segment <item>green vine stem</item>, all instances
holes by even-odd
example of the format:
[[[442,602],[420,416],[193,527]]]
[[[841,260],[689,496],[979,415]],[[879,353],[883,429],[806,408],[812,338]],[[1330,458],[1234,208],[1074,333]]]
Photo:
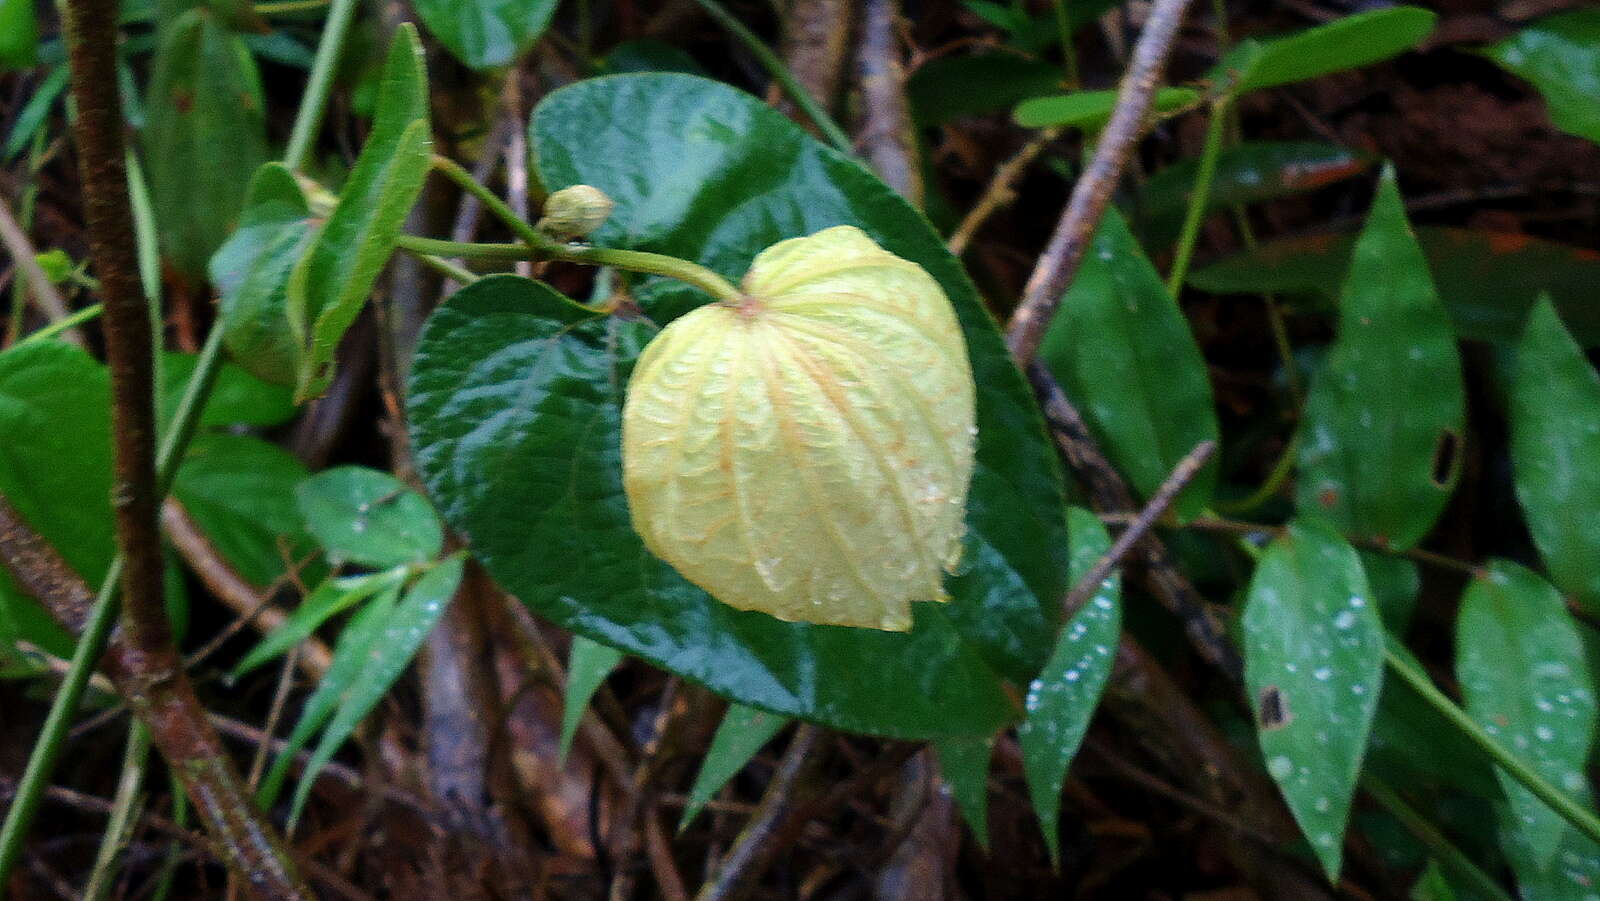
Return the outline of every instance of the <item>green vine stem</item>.
[[[141,789],[151,743],[149,728],[136,718],[129,725],[122,770],[112,808],[91,873],[82,895],[82,901],[102,901],[110,896],[119,869],[120,855],[131,837],[141,799]]]
[[[297,112],[283,160],[286,167],[296,171],[302,169],[321,123],[333,82],[341,51],[358,5],[357,0],[333,0],[323,26],[323,30],[304,94]]]
[[[697,4],[738,40],[785,90],[797,107],[801,109],[834,148],[847,155],[854,155],[854,147],[849,137],[799,81],[776,53],[717,0],[696,0]]]
[[[1167,281],[1168,294],[1174,299],[1178,297],[1184,284],[1198,237],[1199,229],[1205,218],[1212,183],[1223,142],[1228,109],[1230,105],[1230,95],[1225,94],[1212,105],[1202,153],[1175,253],[1174,262]]]
[[[74,312],[66,318],[38,329],[18,341],[16,346],[46,341],[60,336],[71,328],[98,317],[103,311],[102,304],[97,303]]]
[[[472,249],[490,249],[515,247],[521,255],[513,258],[567,262],[598,266],[609,266],[633,272],[670,277],[697,287],[722,302],[737,305],[743,300],[743,293],[717,273],[690,261],[662,254],[560,243],[540,232],[514,212],[498,195],[475,179],[472,174],[453,161],[437,155],[432,158],[433,168],[482,202],[485,208],[498,218],[522,240],[525,247],[513,245],[475,245],[433,240],[403,239],[397,245],[403,249],[443,256],[473,256]]]

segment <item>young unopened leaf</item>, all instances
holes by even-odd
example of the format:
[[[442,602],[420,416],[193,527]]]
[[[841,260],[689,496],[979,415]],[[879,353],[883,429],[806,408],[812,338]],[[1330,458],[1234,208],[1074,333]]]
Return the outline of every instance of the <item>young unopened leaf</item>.
[[[303,481],[296,490],[297,503],[307,529],[334,560],[381,568],[424,562],[438,555],[442,546],[442,528],[435,513],[426,500],[389,474],[354,465],[327,470]]]
[[[392,251],[406,217],[420,192],[429,168],[430,130],[426,80],[421,46],[413,26],[403,25],[397,33],[384,68],[372,129],[334,209],[292,271],[287,288],[288,319],[298,347],[296,397],[302,401],[323,393],[332,378],[335,352],[344,333],[355,320]]]
[[[449,51],[470,68],[481,70],[508,65],[545,31],[556,6],[555,0],[416,0],[413,7],[428,29]]]
[[[1574,9],[1544,18],[1486,49],[1484,54],[1506,70],[1533,83],[1546,100],[1552,121],[1561,130],[1600,143],[1600,9]]]
[[[1587,804],[1591,797],[1584,768],[1595,737],[1597,719],[1594,684],[1578,629],[1555,588],[1531,571],[1509,561],[1492,560],[1487,575],[1472,581],[1462,599],[1456,634],[1456,669],[1468,715],[1554,786]],[[1508,857],[1530,856],[1535,869],[1548,869],[1568,827],[1566,821],[1508,774],[1495,771],[1509,803],[1501,839],[1521,844],[1520,851],[1509,849]]]
[[[950,790],[980,847],[987,850],[989,846],[988,821],[988,777],[995,739],[994,735],[960,735],[935,739],[940,774]]]
[[[244,202],[246,185],[257,166],[266,160],[267,151],[262,92],[256,65],[240,38],[204,10],[195,8],[162,25],[146,105],[150,122],[144,132],[145,155],[162,252],[180,271],[197,278],[204,275],[208,260],[232,229]]]
[[[299,781],[289,817],[291,823],[297,820],[318,773],[369,712],[393,686],[443,613],[462,578],[464,559],[457,555],[441,561],[417,579],[389,615],[365,625],[374,633],[363,641],[365,661],[359,675],[340,696],[338,707],[325,729]]]
[[[1025,704],[1027,715],[1017,732],[1030,796],[1053,862],[1060,866],[1059,829],[1060,800],[1066,774],[1087,730],[1112,667],[1120,634],[1120,576],[1113,571],[1061,631],[1050,660],[1029,687]],[[1112,546],[1109,534],[1095,515],[1086,509],[1074,507],[1067,511],[1072,552],[1071,575],[1076,584]]]
[[[1514,465],[1516,490],[1530,531],[1551,578],[1559,588],[1578,597],[1588,608],[1600,609],[1600,478],[1600,377],[1564,326],[1547,297],[1535,307],[1517,350],[1510,396],[1511,457]]]
[[[1331,881],[1338,880],[1352,796],[1381,689],[1384,632],[1356,551],[1337,534],[1311,523],[1298,523],[1273,542],[1262,555],[1250,584],[1241,622],[1247,694],[1254,708],[1258,739],[1269,775],[1277,782],[1293,814]]]
[[[1459,352],[1423,255],[1407,222],[1392,170],[1386,170],[1355,251],[1341,299],[1337,338],[1314,381],[1306,403],[1296,499],[1299,516],[1328,523],[1348,536],[1378,541],[1398,549],[1410,548],[1428,532],[1442,511],[1459,476],[1464,430],[1464,393]]]
[[[1173,469],[1199,442],[1220,438],[1206,365],[1184,316],[1120,215],[1114,209],[1107,213],[1060,308],[1048,329],[1039,354],[1081,410],[1110,456],[1141,495],[1150,497]],[[1218,468],[1213,460],[1201,470],[1173,503],[1174,514],[1182,521],[1194,517],[1210,503]]]
[[[679,829],[687,827],[716,793],[754,757],[790,720],[785,717],[731,703],[704,758],[680,820]]]
[[[565,759],[583,714],[595,692],[609,675],[623,660],[622,652],[579,635],[574,635],[569,652],[559,747],[561,757]]]
[[[1417,45],[1432,32],[1438,14],[1416,6],[1397,6],[1358,13],[1320,26],[1268,39],[1249,39],[1236,46],[1213,68],[1212,79],[1222,84],[1237,78],[1231,89],[1237,94],[1305,81],[1336,72],[1359,68],[1398,55]]]

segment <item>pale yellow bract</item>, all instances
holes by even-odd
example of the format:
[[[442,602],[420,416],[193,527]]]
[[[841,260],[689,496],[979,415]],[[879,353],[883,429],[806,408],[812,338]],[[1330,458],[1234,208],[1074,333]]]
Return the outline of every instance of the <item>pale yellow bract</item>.
[[[651,551],[723,603],[787,620],[901,631],[911,628],[911,601],[945,600],[943,572],[958,559],[975,443],[975,390],[962,333],[946,294],[920,266],[886,252],[859,229],[843,226],[775,244],[756,257],[742,285],[743,303],[711,303],[672,322],[645,348],[628,387],[622,438],[624,484],[635,528]]]

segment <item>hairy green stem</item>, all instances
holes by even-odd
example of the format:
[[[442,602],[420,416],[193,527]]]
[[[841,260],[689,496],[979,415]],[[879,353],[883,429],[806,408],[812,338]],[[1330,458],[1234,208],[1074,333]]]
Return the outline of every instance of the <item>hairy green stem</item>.
[[[76,311],[65,319],[52,323],[37,330],[17,342],[17,346],[49,340],[59,336],[71,328],[98,317],[103,311],[103,305],[98,303]]]
[[[1434,685],[1429,677],[1414,666],[1394,649],[1400,642],[1386,632],[1385,662],[1391,670],[1411,687],[1454,726],[1487,754],[1508,774],[1590,839],[1600,843],[1600,818],[1573,799],[1557,789],[1535,772],[1523,761],[1489,735],[1487,731]]]
[[[834,148],[847,155],[854,155],[854,146],[848,136],[801,83],[779,56],[717,0],[696,0],[699,6],[740,42],[784,89],[796,106],[802,110]]]
[[[138,803],[151,743],[149,729],[141,720],[133,719],[129,725],[122,770],[112,808],[91,873],[82,895],[83,901],[102,901],[109,896],[119,868],[120,854],[131,836],[138,812]]]
[[[322,33],[307,84],[292,129],[283,160],[284,164],[292,170],[300,170],[304,165],[323,118],[342,48],[358,5],[357,0],[333,0],[323,26]]]
[[[1176,249],[1173,266],[1167,280],[1168,293],[1174,300],[1178,297],[1185,282],[1200,228],[1205,218],[1210,197],[1211,185],[1224,138],[1228,99],[1226,95],[1212,106],[1202,153]]]
[[[1067,91],[1074,91],[1078,89],[1080,81],[1076,51],[1072,41],[1072,32],[1067,0],[1053,0],[1054,13],[1060,41]]]

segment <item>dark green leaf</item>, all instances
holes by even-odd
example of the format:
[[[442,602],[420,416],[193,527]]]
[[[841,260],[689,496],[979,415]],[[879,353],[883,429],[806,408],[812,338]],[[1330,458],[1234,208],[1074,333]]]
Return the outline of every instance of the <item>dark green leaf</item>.
[[[429,503],[388,473],[356,466],[343,466],[322,472],[303,481],[296,490],[297,505],[307,529],[334,560],[381,568],[426,562],[439,554],[442,546],[442,529]]]
[[[286,387],[265,382],[234,365],[223,364],[200,418],[200,427],[216,427],[236,425],[268,427],[285,423],[296,414],[291,391]],[[171,422],[198,358],[193,354],[168,352],[163,354],[161,363],[160,418],[163,423]]]
[[[1529,570],[1508,561],[1495,560],[1485,577],[1473,579],[1464,594],[1457,624],[1457,673],[1467,714],[1550,783],[1584,803],[1591,803],[1584,769],[1598,723],[1591,675],[1578,630],[1556,589]],[[1495,771],[1509,802],[1502,838],[1512,859],[1530,855],[1537,870],[1547,868],[1571,826],[1508,774]],[[1522,844],[1520,855],[1511,845]]]
[[[1309,523],[1299,523],[1269,545],[1252,577],[1242,618],[1242,638],[1248,695],[1254,706],[1258,738],[1267,767],[1331,881],[1338,881],[1345,830],[1357,777],[1378,700],[1383,669],[1383,631],[1356,551],[1336,534]]]
[[[1063,73],[1059,66],[1009,53],[991,52],[973,55],[940,57],[918,67],[908,79],[907,94],[914,121],[921,127],[941,125],[960,119],[1008,111],[1022,100],[1058,93],[1063,89]]]
[[[1520,234],[1486,232],[1440,227],[1421,227],[1415,232],[1458,334],[1464,338],[1494,341],[1514,341],[1520,335],[1528,314],[1541,292],[1548,292],[1576,337],[1586,346],[1600,345],[1600,305],[1592,302],[1593,285],[1600,283],[1600,252],[1540,240]],[[1281,239],[1194,272],[1188,280],[1192,286],[1214,293],[1311,293],[1333,298],[1349,267],[1354,235]]]
[[[688,52],[672,44],[650,38],[622,42],[613,47],[597,65],[603,74],[619,74],[639,72],[675,72],[699,75],[705,75],[704,70]]]
[[[1403,635],[1411,623],[1421,586],[1421,579],[1417,564],[1409,559],[1368,550],[1360,550],[1359,555],[1383,623],[1390,632]]]
[[[628,246],[693,259],[737,281],[757,252],[775,242],[841,224],[857,225],[889,252],[920,264],[945,289],[962,324],[977,388],[978,460],[968,504],[968,569],[946,585],[956,601],[942,611],[999,671],[1020,683],[1032,678],[1048,654],[1052,632],[1045,623],[1065,587],[1066,552],[1058,458],[1045,435],[1031,394],[969,279],[919,213],[854,161],[837,154],[755,99],[725,85],[681,75],[634,75],[591,81],[551,94],[535,114],[530,140],[545,184],[554,189],[577,183],[595,184],[618,202],[611,223],[595,235],[596,243]],[[669,279],[654,279],[636,285],[636,294],[657,323],[706,301],[706,296]]]
[[[1514,838],[1505,841],[1507,855],[1517,876],[1518,888],[1522,897],[1531,901],[1576,899],[1592,901],[1595,886],[1600,883],[1600,846],[1572,828],[1566,828],[1560,835],[1559,843],[1552,852],[1530,848]]]
[[[787,718],[737,704],[731,704],[720,725],[704,758],[680,820],[679,831],[688,826],[717,792],[730,780],[789,722]]]
[[[33,0],[0,0],[0,72],[32,66],[36,62],[39,28]]]
[[[1575,9],[1544,18],[1486,49],[1484,54],[1508,71],[1533,83],[1546,100],[1552,122],[1562,130],[1600,143],[1600,9]]]
[[[381,591],[399,588],[409,574],[405,566],[374,573],[325,580],[305,598],[279,627],[267,635],[235,665],[230,677],[236,678],[285,652],[308,637],[330,618],[370,598]]]
[[[430,133],[426,79],[421,46],[413,27],[404,24],[397,32],[384,69],[372,129],[334,208],[289,276],[287,292],[288,319],[299,350],[296,398],[306,400],[323,392],[332,379],[335,352],[345,332],[358,316],[379,274],[391,254],[403,224],[422,187],[429,168]]]
[[[338,709],[323,731],[317,747],[307,764],[297,787],[289,818],[291,824],[296,821],[319,772],[364,718],[396,682],[442,615],[460,583],[465,560],[459,554],[441,561],[419,577],[407,590],[392,614],[375,623],[377,634],[367,643],[364,664],[359,676],[340,699]]]
[[[16,116],[3,148],[0,152],[0,162],[9,163],[25,148],[43,126],[51,108],[64,91],[68,82],[69,70],[65,64],[57,64],[33,91],[27,103]]]
[[[469,67],[480,70],[508,65],[543,33],[555,9],[556,0],[414,0],[413,7],[428,29],[450,52]]]
[[[1400,54],[1417,45],[1431,33],[1438,15],[1421,7],[1397,6],[1355,14],[1321,26],[1269,39],[1242,41],[1215,66],[1210,77],[1218,82],[1239,78],[1232,90],[1237,94],[1315,79],[1328,74],[1363,67]]]
[[[624,656],[620,651],[574,634],[569,652],[566,684],[564,697],[559,748],[561,757],[565,759],[581,719],[592,697],[608,675],[620,664]]]
[[[1199,442],[1220,438],[1206,365],[1185,318],[1118,212],[1108,210],[1071,287],[1047,332],[1039,353],[1099,437],[1101,445],[1139,493],[1150,497],[1172,470]],[[1172,506],[1180,521],[1194,517],[1210,504],[1218,474],[1214,458],[1188,485]]]
[[[1067,127],[1093,131],[1102,127],[1109,118],[1116,104],[1117,92],[1110,90],[1082,91],[1063,95],[1035,97],[1019,104],[1014,111],[1014,120],[1021,126],[1030,128]],[[1154,104],[1156,110],[1165,113],[1191,106],[1200,101],[1199,93],[1189,88],[1163,87],[1157,92]]]
[[[1056,11],[1047,7],[1045,12],[1032,16],[1024,6],[1015,3],[1008,5],[990,0],[963,0],[963,6],[988,23],[1007,32],[1007,44],[1023,52],[1036,54],[1060,43],[1060,30]],[[1074,32],[1085,25],[1092,24],[1109,10],[1119,5],[1122,0],[1076,0],[1065,5],[1069,32]]]
[[[456,529],[469,536],[474,552],[500,584],[558,624],[703,683],[735,700],[786,715],[806,716],[855,731],[921,736],[964,731],[992,731],[1013,715],[997,678],[932,605],[918,605],[916,630],[904,633],[787,623],[718,603],[648,553],[631,528],[619,470],[622,393],[636,356],[654,330],[642,322],[602,317],[531,280],[492,275],[459,292],[431,317],[417,348],[407,409],[418,467],[441,511]]]
[[[38,533],[60,551],[69,565],[92,585],[99,585],[113,554],[113,526],[111,504],[111,439],[108,414],[110,402],[108,378],[104,367],[77,347],[57,342],[41,342],[16,347],[0,354],[0,462],[0,492]],[[7,572],[0,567],[0,606],[5,606],[19,636],[59,656],[70,656],[72,643],[35,601],[16,587]]]
[[[1459,352],[1422,252],[1409,228],[1392,171],[1385,170],[1367,224],[1358,241],[1343,292],[1337,338],[1314,381],[1306,402],[1296,499],[1299,515],[1328,523],[1348,536],[1380,541],[1400,550],[1411,547],[1426,534],[1442,511],[1458,478],[1464,425],[1464,395]]]
[[[1551,578],[1562,590],[1574,594],[1590,609],[1600,609],[1600,485],[1600,377],[1565,328],[1547,298],[1535,307],[1518,348],[1510,397],[1511,452],[1517,493],[1531,533]]]
[[[191,276],[204,276],[208,259],[233,228],[241,209],[250,175],[267,157],[262,93],[256,65],[237,35],[219,24],[203,10],[191,10],[164,26],[147,97],[148,123],[144,138],[150,186],[163,254],[181,271]]]
[[[295,501],[295,488],[307,477],[303,465],[284,449],[249,436],[216,434],[200,436],[191,446],[174,484],[174,494],[222,555],[248,583],[265,588],[284,575],[288,562],[308,555],[314,548],[301,525]],[[302,578],[315,580],[320,566],[301,571]]]
[[[210,259],[209,275],[220,296],[219,312],[225,343],[234,360],[253,374],[275,384],[294,385],[297,347],[287,316],[287,288],[290,275],[309,244],[314,230],[311,210],[292,172],[276,161],[258,169],[251,181],[238,228]]]
[[[1252,141],[1229,148],[1219,154],[1210,187],[1207,209],[1212,211],[1261,202],[1321,188],[1366,171],[1376,159],[1370,154],[1318,142]],[[1161,170],[1151,176],[1127,208],[1147,246],[1160,247],[1176,238],[1187,210],[1199,163],[1198,159],[1188,159]]]
[[[1440,795],[1499,800],[1500,792],[1487,757],[1463,732],[1403,679],[1392,679],[1384,684],[1364,766],[1391,784],[1436,789]],[[1388,639],[1389,648],[1421,672],[1426,669],[1402,643]]]
[[[986,851],[989,847],[988,822],[988,777],[995,735],[946,736],[935,740],[940,773],[973,833],[980,847]]]
[[[1104,580],[1086,604],[1063,628],[1051,657],[1038,677],[1029,687],[1026,703],[1027,717],[1017,731],[1029,793],[1054,864],[1060,865],[1059,829],[1060,800],[1066,774],[1086,732],[1108,678],[1120,635],[1120,577],[1114,572]],[[1072,550],[1071,577],[1076,584],[1111,547],[1110,536],[1093,512],[1075,506],[1067,511]]]

